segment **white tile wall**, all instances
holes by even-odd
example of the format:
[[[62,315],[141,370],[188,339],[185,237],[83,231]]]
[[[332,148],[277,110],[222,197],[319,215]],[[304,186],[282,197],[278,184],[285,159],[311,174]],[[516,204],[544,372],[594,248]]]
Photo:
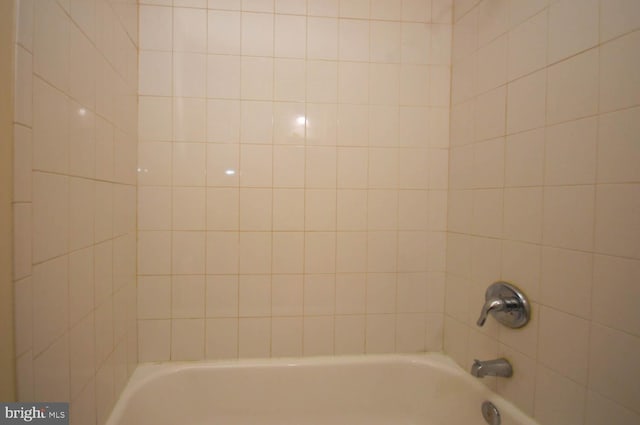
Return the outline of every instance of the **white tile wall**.
[[[331,2],[247,1],[240,3],[219,1],[164,4],[144,1],[140,8],[139,157],[138,177],[140,360],[330,354],[441,349],[442,322],[435,313],[443,310],[443,286],[448,140],[450,1],[358,1]],[[184,332],[178,341],[176,328]]]
[[[638,399],[637,391],[629,385],[639,368],[632,359],[639,341],[636,288],[639,254],[637,147],[638,74],[637,41],[640,34],[640,11],[634,1],[456,0],[454,7],[450,173],[444,349],[466,369],[472,358],[501,355],[509,358],[517,371],[512,379],[498,379],[496,389],[541,423],[597,424],[613,422],[632,423],[640,419],[638,407],[630,401]],[[481,330],[474,323],[483,301],[484,288],[497,279],[511,281],[522,288],[532,301],[532,321],[521,331],[501,328],[491,318]],[[614,293],[625,299],[614,308]],[[474,268],[474,264],[484,264],[480,274]],[[497,94],[506,90],[506,100]]]
[[[15,177],[14,181],[16,321],[19,399],[25,401],[71,401],[72,424],[104,424],[116,398],[137,363],[135,248],[135,173],[137,150],[137,6],[135,1],[73,0],[69,2],[18,0],[17,5],[15,132]],[[163,85],[161,80],[151,80],[144,90]]]

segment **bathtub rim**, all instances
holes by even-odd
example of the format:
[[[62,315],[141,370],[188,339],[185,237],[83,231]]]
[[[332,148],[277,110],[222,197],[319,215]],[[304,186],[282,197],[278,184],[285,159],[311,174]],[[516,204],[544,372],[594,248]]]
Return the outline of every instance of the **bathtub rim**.
[[[105,425],[118,425],[117,421],[123,414],[131,397],[155,379],[184,371],[206,368],[219,369],[251,368],[314,367],[337,365],[395,364],[425,366],[464,380],[472,390],[484,393],[486,400],[495,403],[499,408],[501,412],[508,412],[510,416],[519,417],[523,419],[522,425],[539,425],[534,419],[511,402],[473,377],[459,366],[451,357],[441,352],[424,352],[422,353],[401,353],[329,355],[298,357],[249,358],[227,359],[209,359],[189,361],[164,361],[139,363],[121,393],[116,399]]]

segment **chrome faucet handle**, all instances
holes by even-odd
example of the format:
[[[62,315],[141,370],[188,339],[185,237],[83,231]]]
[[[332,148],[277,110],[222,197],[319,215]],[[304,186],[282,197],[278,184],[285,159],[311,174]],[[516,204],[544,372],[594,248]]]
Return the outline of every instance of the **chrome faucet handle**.
[[[480,315],[477,321],[477,325],[481,327],[483,326],[490,312],[499,311],[503,310],[506,305],[503,299],[488,299],[485,303],[482,308]]]
[[[500,281],[490,285],[485,294],[485,302],[483,306],[479,317],[476,324],[480,327],[484,325],[489,314],[502,324],[511,328],[519,328],[525,325],[530,319],[530,305],[524,293],[512,284]]]

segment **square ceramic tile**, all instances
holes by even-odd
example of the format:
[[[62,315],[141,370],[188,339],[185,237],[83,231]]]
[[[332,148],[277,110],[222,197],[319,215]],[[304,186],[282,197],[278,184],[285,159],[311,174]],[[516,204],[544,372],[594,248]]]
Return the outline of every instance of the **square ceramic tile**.
[[[507,36],[503,35],[485,46],[479,49],[478,54],[478,91],[483,92],[497,87],[507,82]]]
[[[338,16],[339,12],[339,0],[308,0],[308,14],[311,16],[329,16],[334,17]]]
[[[593,277],[592,316],[594,321],[636,335],[640,334],[640,318],[636,309],[631,306],[637,298],[636,293],[638,289],[634,283],[640,271],[639,262],[635,260],[599,255],[595,256]],[[619,308],[612,308],[615,297],[622,306]]]
[[[401,62],[408,64],[426,64],[430,62],[430,49],[431,39],[430,26],[417,23],[403,23],[401,27]]]
[[[254,145],[242,144],[240,150],[240,187],[271,187],[273,180],[273,150],[272,146]]]
[[[275,27],[274,40],[275,38],[274,55],[277,57],[300,58],[305,58],[306,50],[307,21],[304,16],[300,16],[282,15],[278,14],[275,18]],[[304,3],[298,2],[299,5]]]
[[[302,273],[303,269],[304,253],[304,233],[300,232],[274,232],[273,236],[272,269],[273,273]]]
[[[540,186],[543,184],[544,172],[544,157],[545,135],[544,129],[538,129],[508,136],[506,139],[505,154],[505,184],[507,187],[512,186]]]
[[[286,187],[291,188],[304,186],[305,166],[305,149],[299,146],[274,146],[273,159],[273,183],[275,187]]]
[[[369,100],[369,65],[355,62],[340,62],[338,65],[338,99],[340,103],[347,103],[366,104]]]
[[[205,237],[206,235],[204,231],[195,232],[183,231],[174,231],[172,234],[172,252],[171,250],[172,261],[171,265],[173,274],[185,274],[192,275],[205,273]]]
[[[546,187],[544,191],[543,234],[543,242],[549,245],[573,249],[590,250],[593,246],[593,232],[595,211],[594,198],[594,188],[589,186],[564,186],[560,187]]]
[[[640,45],[640,36],[635,32],[606,44],[601,47],[600,52],[600,111],[607,111],[639,105],[640,93],[638,71],[640,67],[640,54],[637,53]]]
[[[304,319],[303,338],[303,356],[328,355],[333,354],[334,350],[334,318],[331,316],[320,316],[318,317],[309,317]]]
[[[206,195],[206,222],[207,230],[239,230],[239,223],[240,219],[239,212],[240,205],[239,200],[239,193],[238,189],[228,188],[208,188]]]
[[[23,48],[17,47],[16,52],[15,66],[17,70],[15,80],[14,115],[14,121],[31,126],[33,121],[33,56]]]
[[[202,9],[182,8],[175,7],[173,10],[173,48],[175,51],[194,52],[199,52],[206,53],[207,47],[207,11]]]
[[[140,231],[138,234],[138,271],[140,275],[149,274],[169,274],[171,270],[171,234],[167,231]]]
[[[275,9],[276,13],[288,14],[301,15],[305,15],[307,11],[307,6],[306,1],[294,0],[276,0],[275,5]]]
[[[271,229],[272,223],[272,190],[259,188],[241,188],[239,195],[239,220],[240,230],[245,231],[267,231]]]
[[[550,67],[547,74],[547,123],[552,124],[595,114],[598,109],[598,70],[599,50],[593,49]]]
[[[204,358],[204,350],[205,343],[204,339],[205,327],[204,319],[175,319],[171,321],[171,360],[199,360]]]
[[[68,306],[68,290],[66,282],[68,278],[68,260],[67,256],[63,256],[40,264],[33,269],[33,347],[34,353],[41,353],[67,331],[69,315]]]
[[[398,192],[395,190],[378,190],[368,189],[367,221],[369,230],[392,230],[397,228],[398,224]]]
[[[200,143],[174,143],[173,150],[173,184],[179,186],[204,186],[205,182],[206,159],[205,150],[205,145]]]
[[[307,24],[307,44],[306,49],[308,59],[318,59],[335,60],[338,56],[338,19],[309,17]]]
[[[337,186],[343,188],[366,188],[367,184],[368,156],[368,152],[366,148],[339,148],[337,152]]]
[[[395,338],[396,334],[395,329],[395,315],[386,315],[370,314],[366,316],[366,337],[365,349],[366,353],[390,353],[395,351]]]
[[[237,145],[229,144],[211,144],[206,146],[207,156],[206,160],[207,180],[207,186],[220,187],[239,187],[239,174],[240,170],[239,165],[240,150]]]
[[[301,316],[303,311],[303,289],[304,287],[302,275],[278,274],[272,276],[271,311],[274,316]]]
[[[267,274],[271,272],[272,244],[272,235],[268,232],[241,232],[239,242],[239,252],[238,256],[239,262],[239,272],[245,274]]]
[[[336,219],[337,230],[367,230],[367,190],[357,190],[339,189],[337,192],[337,199],[336,204],[337,214]]]
[[[590,352],[589,363],[590,367],[589,374],[589,387],[595,391],[617,401],[623,406],[633,410],[633,404],[638,390],[629,384],[636,379],[639,372],[632,367],[633,360],[637,357],[640,347],[637,336],[633,336],[617,330],[595,324],[591,328]]]
[[[208,276],[206,279],[206,317],[236,317],[238,314],[239,290],[238,276]]]
[[[634,141],[634,134],[638,134],[640,108],[633,108],[627,110],[601,115],[598,124],[598,155],[597,174],[598,182],[605,183],[630,182],[640,180],[639,171],[637,165],[640,153]]]
[[[68,399],[70,391],[69,364],[69,353],[68,336],[65,335],[52,344],[39,356],[33,361],[34,391],[34,398],[42,400],[64,400]]]
[[[357,105],[341,104],[338,108],[337,144],[341,146],[367,146],[369,135],[369,130],[368,107],[364,105]]]
[[[593,118],[575,121],[564,124],[546,128],[545,160],[545,181],[546,185],[594,184],[596,175],[597,120]],[[580,158],[579,162],[575,160],[576,156]]]
[[[274,22],[273,15],[264,13],[256,13],[242,12],[242,33],[241,50],[243,55],[262,56],[272,56],[274,50],[273,46],[274,34]]]
[[[339,33],[338,48],[339,54],[338,56],[340,60],[355,61],[363,61],[365,62],[369,60],[369,21],[349,19],[341,19],[339,23]]]
[[[179,142],[204,142],[206,139],[206,102],[204,99],[184,98],[174,98],[173,120],[174,124],[174,141]],[[182,171],[180,168],[174,168],[174,172],[178,173]],[[174,149],[174,153],[182,151]]]
[[[68,90],[69,84],[70,29],[71,23],[62,7],[57,3],[36,3],[34,9],[35,13],[33,43],[34,62],[33,63],[34,71],[55,86],[62,90]]]
[[[586,415],[587,419],[586,423],[590,425],[605,422],[609,420],[615,421],[615,423],[630,425],[639,421],[640,419],[640,415],[624,407],[617,403],[599,395],[595,392],[589,391],[587,394],[587,410]]]
[[[185,97],[205,97],[207,58],[205,54],[176,52],[173,53],[173,95]]]
[[[504,218],[503,231],[506,239],[536,243],[540,242],[542,237],[542,223],[543,209],[542,205],[543,195],[543,190],[540,188],[511,188],[504,191]]]
[[[242,0],[242,10],[262,12],[273,12],[274,5],[272,0]]]
[[[363,18],[369,18],[369,2],[366,0],[344,0],[340,2],[340,17]]]
[[[510,80],[526,75],[530,72],[538,70],[546,65],[547,45],[547,30],[548,26],[547,13],[542,12],[517,26],[509,32],[508,53],[508,75]],[[517,1],[522,4],[522,0]]]
[[[240,276],[239,281],[239,317],[263,317],[271,315],[271,278],[267,275],[253,275],[251,276]]]
[[[290,357],[294,356],[298,357],[302,355],[303,321],[301,317],[277,317],[272,319],[271,338],[271,356],[276,357]]]
[[[241,60],[241,95],[243,99],[260,100],[271,100],[273,97],[273,59],[269,58],[251,57],[243,57]]]
[[[236,100],[208,100],[206,108],[207,112],[206,123],[207,141],[218,143],[238,143],[240,136],[240,102]],[[235,81],[221,90],[225,93],[219,92],[218,95],[235,97],[239,96],[239,73],[231,78]],[[218,87],[215,88],[210,85],[208,89],[217,91]],[[236,68],[235,64],[232,67],[239,70],[239,61]],[[227,89],[231,90],[228,93]]]
[[[172,52],[146,51],[141,51],[139,61],[139,93],[143,95],[172,96]]]
[[[548,59],[549,63],[553,63],[596,45],[598,42],[599,2],[595,0],[582,1],[570,0],[563,0],[549,6],[549,44]]]
[[[640,185],[634,184],[625,184],[623,185],[598,185],[596,191],[595,220],[595,248],[597,252],[631,258],[640,258],[640,247],[635,236],[640,224],[636,213],[638,205]]]
[[[307,188],[336,188],[336,171],[337,163],[336,154],[337,150],[333,147],[307,147],[306,152],[305,177],[305,184]]]
[[[197,188],[175,187],[172,192],[172,228],[175,230],[205,230],[205,214],[206,192],[204,188]]]
[[[335,190],[329,189],[314,189],[305,191],[305,229],[312,231],[331,231],[335,229],[336,221],[336,194]]]
[[[238,357],[238,319],[234,318],[223,318],[219,319],[206,319],[206,343],[205,348],[206,354],[206,358],[215,359],[229,359]]]
[[[365,232],[338,232],[336,244],[336,271],[345,273],[356,272],[360,273],[365,272],[367,267],[366,252],[367,241]]]
[[[478,41],[480,45],[484,45],[493,40],[507,30],[508,24],[508,17],[509,1],[505,0],[499,0],[493,4],[485,3],[481,3],[478,8]]]
[[[540,313],[538,361],[544,365],[583,385],[587,383],[588,359],[589,323],[585,320],[548,308],[543,308]]]
[[[305,237],[305,272],[310,273],[335,273],[335,263],[336,237],[334,232],[308,232]]]
[[[267,144],[272,142],[273,134],[273,103],[266,101],[241,101],[241,113],[240,140],[243,142]]]
[[[138,319],[167,319],[171,317],[171,279],[167,276],[138,276],[137,305]]]
[[[425,348],[426,324],[425,315],[423,314],[399,314],[396,323],[396,352],[423,352]]]
[[[266,357],[270,355],[271,337],[271,318],[243,318],[239,319],[238,332],[238,354],[241,358],[262,357]]]
[[[172,50],[172,18],[173,12],[172,8],[152,6],[140,6],[140,49],[161,50],[169,51]]]
[[[305,100],[306,96],[306,65],[304,60],[292,59],[276,59],[274,70],[274,92],[273,96],[276,101],[301,102]]]
[[[305,210],[304,203],[304,191],[301,189],[274,189],[273,194],[273,229],[282,231],[289,230],[304,230],[304,225]]]
[[[33,261],[38,262],[67,253],[69,240],[69,205],[68,201],[69,189],[69,183],[68,178],[63,176],[43,173],[34,173],[33,186]]]
[[[335,316],[334,331],[335,336],[334,341],[334,351],[336,355],[345,354],[363,354],[365,347],[365,335],[366,321],[365,316],[361,315],[351,316]]]
[[[171,317],[174,319],[188,319],[201,318],[205,316],[205,280],[204,276],[173,276],[171,279]]]
[[[69,165],[69,128],[70,106],[65,95],[38,78],[34,78],[33,96],[34,100],[33,121],[33,166],[38,170],[67,173]]]
[[[401,59],[401,24],[398,22],[388,22],[372,21],[370,24],[371,28],[370,33],[370,58],[371,62],[382,63],[399,63]]]
[[[209,10],[207,18],[208,25],[207,38],[208,40],[207,45],[208,53],[223,54],[239,54],[241,43],[241,16],[240,12],[212,10]]]
[[[601,28],[600,41],[605,41],[632,30],[637,29],[640,25],[640,5],[636,2],[632,0],[615,0],[601,4],[600,15]]]
[[[473,179],[475,188],[481,188],[502,187],[504,182],[505,157],[504,159],[505,145],[504,138],[498,138],[475,144],[474,149]]]
[[[546,71],[541,71],[522,78],[513,82],[508,85],[507,104],[507,133],[510,134],[544,126],[545,122],[545,88],[547,76]]]
[[[538,420],[543,421],[553,418],[570,423],[582,422],[584,413],[585,397],[586,391],[584,387],[571,380],[544,367],[538,366],[536,381],[536,389],[534,403],[534,415]]]
[[[173,114],[172,109],[173,106],[170,98],[150,97],[141,96],[139,100],[139,136],[141,141],[171,141],[173,132],[172,121]]]

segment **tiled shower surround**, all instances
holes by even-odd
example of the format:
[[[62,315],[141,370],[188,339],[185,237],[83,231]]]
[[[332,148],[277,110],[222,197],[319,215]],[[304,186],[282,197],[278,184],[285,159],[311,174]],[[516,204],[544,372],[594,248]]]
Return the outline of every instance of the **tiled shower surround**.
[[[135,1],[75,0],[21,0],[17,3],[14,151],[14,258],[18,398],[24,401],[71,401],[71,423],[81,425],[103,424],[137,362],[136,289],[136,232],[137,82],[137,9]]]
[[[452,61],[452,99],[444,350],[466,369],[475,358],[488,359],[505,356],[514,364],[514,378],[487,382],[542,424],[640,424],[640,366],[640,214],[640,3],[636,0],[498,0],[468,1],[455,1]],[[499,278],[517,283],[532,300],[532,321],[522,330],[509,330],[490,318],[482,329],[475,324],[487,284]]]
[[[451,3],[446,1],[202,1],[141,1],[140,10],[138,261],[139,356],[141,361],[441,350],[443,325],[451,21]]]
[[[640,423],[640,304],[640,4],[639,0],[142,0],[17,0],[14,211],[17,374],[20,400],[70,400],[73,425],[101,425],[137,361],[179,360],[443,350],[467,370],[473,360],[507,356],[515,368],[513,378],[482,380],[543,424],[628,425]],[[517,283],[532,300],[532,321],[522,330],[506,330],[490,318],[482,329],[475,325],[487,285],[501,279]]]

